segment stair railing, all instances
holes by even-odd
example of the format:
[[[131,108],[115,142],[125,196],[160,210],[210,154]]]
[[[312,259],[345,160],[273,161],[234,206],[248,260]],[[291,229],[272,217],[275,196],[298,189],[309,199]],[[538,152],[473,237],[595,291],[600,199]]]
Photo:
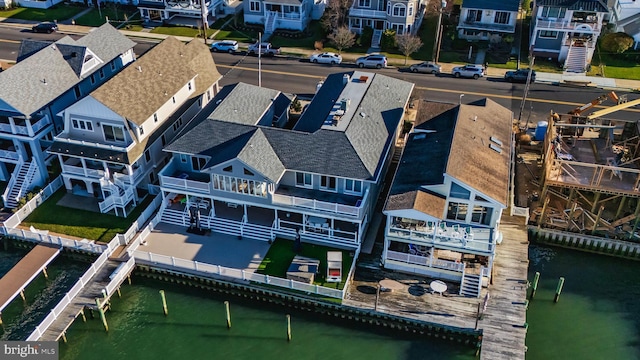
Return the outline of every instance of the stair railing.
[[[10,177],[9,183],[5,189],[4,193],[2,195],[2,199],[6,207],[7,201],[8,203],[9,195],[11,190],[15,184],[16,183],[17,175],[19,172],[24,163],[22,156],[19,156],[19,160],[15,167],[14,171]]]

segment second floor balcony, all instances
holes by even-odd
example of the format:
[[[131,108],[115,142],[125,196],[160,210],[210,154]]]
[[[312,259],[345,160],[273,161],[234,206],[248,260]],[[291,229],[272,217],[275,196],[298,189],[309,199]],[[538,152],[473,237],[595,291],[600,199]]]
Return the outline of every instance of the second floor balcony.
[[[465,29],[481,30],[494,31],[512,33],[515,31],[515,24],[502,24],[491,22],[482,22],[470,20],[466,20],[457,27]]]
[[[368,195],[368,188],[362,196],[349,195],[290,186],[279,186],[272,196],[272,203],[277,204],[309,209],[321,212],[325,212],[351,216],[356,218],[360,218],[364,215],[364,211]]]
[[[51,124],[51,122],[48,115],[41,115],[33,117],[28,120],[23,117],[14,117],[0,116],[0,132],[33,137],[41,130]]]
[[[386,11],[367,9],[357,8],[352,6],[349,10],[349,16],[352,17],[363,18],[382,19],[386,19],[387,15]]]
[[[579,22],[566,19],[561,19],[555,20],[548,18],[537,18],[536,25],[537,30],[541,30],[558,31],[562,30],[567,31],[574,31],[584,33],[599,34],[601,30],[601,24],[598,22]]]

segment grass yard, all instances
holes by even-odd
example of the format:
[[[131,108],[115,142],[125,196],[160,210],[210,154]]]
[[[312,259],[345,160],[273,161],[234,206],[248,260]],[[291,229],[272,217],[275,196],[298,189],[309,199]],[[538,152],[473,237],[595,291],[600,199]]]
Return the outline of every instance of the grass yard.
[[[606,54],[600,53],[598,48],[592,59],[592,68],[589,75],[593,75],[604,76],[608,78],[613,78],[635,80],[640,80],[640,63],[636,59],[640,58],[640,53]]]
[[[108,6],[100,10],[101,12],[94,8],[88,13],[82,16],[76,20],[76,24],[80,25],[97,27],[106,23],[106,18],[107,16],[113,26],[117,26],[117,22],[121,22],[125,21],[125,16],[127,20],[134,18],[135,14],[139,14],[137,8],[122,8],[114,9],[113,6]]]
[[[191,37],[193,38],[198,37],[202,37],[202,33],[201,29],[195,28],[175,26],[162,26],[153,28],[150,33],[164,34],[168,35],[177,36]],[[215,30],[209,28],[206,35],[211,36]]]
[[[85,9],[84,7],[76,6],[71,6],[57,5],[47,9],[23,8],[19,7],[8,10],[0,10],[0,17],[18,19],[36,21],[40,22],[47,21],[55,21],[53,20],[62,21],[68,19]]]
[[[239,42],[246,43],[253,43],[258,37],[258,32],[254,31],[242,31],[232,27],[231,24],[223,29],[219,31],[219,32],[215,37],[216,40],[235,40]]]
[[[66,193],[66,189],[62,188],[54,194],[29,215],[22,224],[27,227],[32,226],[39,229],[97,241],[108,242],[118,233],[124,233],[139,216],[142,211],[151,203],[153,197],[149,196],[131,212],[127,218],[119,217],[112,215],[94,213],[82,210],[58,206],[57,203]]]
[[[286,273],[288,268],[296,254],[293,250],[294,241],[277,238],[269,249],[258,269],[257,273],[261,274],[265,274],[282,278],[286,278]],[[348,274],[354,259],[350,254],[350,251],[342,250],[343,257],[342,282],[338,283],[333,283],[325,282],[327,267],[327,251],[336,250],[325,246],[303,243],[302,250],[299,255],[310,258],[320,260],[320,264],[318,272],[314,280],[314,284],[330,288],[343,289],[345,285]]]

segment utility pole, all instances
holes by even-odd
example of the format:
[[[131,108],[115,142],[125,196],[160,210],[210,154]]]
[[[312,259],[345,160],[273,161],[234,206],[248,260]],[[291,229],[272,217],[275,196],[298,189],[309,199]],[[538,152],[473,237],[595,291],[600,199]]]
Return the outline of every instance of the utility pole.
[[[521,103],[518,118],[518,127],[521,128],[521,123],[520,123],[526,102],[526,100],[530,86],[535,58],[533,54],[533,45],[530,51],[530,58],[529,69]],[[526,126],[528,128],[528,120]]]
[[[447,4],[446,0],[442,0],[441,5],[439,12],[438,22],[436,30],[437,31],[435,39],[434,46],[432,53],[432,60],[437,63],[439,57],[439,53],[441,44],[442,31],[441,26],[442,17],[445,7],[446,9]]]
[[[205,10],[205,0],[200,0],[201,10],[201,17],[203,25],[203,33],[204,43],[207,44],[207,36],[208,24],[207,20],[208,16],[207,14],[208,10],[209,9]]]
[[[259,87],[261,87],[261,51],[262,53],[261,45],[262,47],[261,38],[261,32],[259,32],[258,47],[258,63]]]

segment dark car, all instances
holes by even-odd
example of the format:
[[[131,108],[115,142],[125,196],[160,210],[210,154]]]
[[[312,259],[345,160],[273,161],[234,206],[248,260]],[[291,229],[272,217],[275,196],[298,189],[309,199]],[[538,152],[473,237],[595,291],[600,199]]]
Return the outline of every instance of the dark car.
[[[518,69],[520,70],[512,71],[508,71],[506,72],[504,77],[507,81],[512,82],[526,82],[528,77],[529,69]],[[536,76],[536,75],[535,71],[532,71],[531,76],[531,83],[535,82]]]
[[[44,22],[33,26],[32,31],[36,33],[50,33],[54,32],[58,30],[58,28],[56,24],[51,22]]]

